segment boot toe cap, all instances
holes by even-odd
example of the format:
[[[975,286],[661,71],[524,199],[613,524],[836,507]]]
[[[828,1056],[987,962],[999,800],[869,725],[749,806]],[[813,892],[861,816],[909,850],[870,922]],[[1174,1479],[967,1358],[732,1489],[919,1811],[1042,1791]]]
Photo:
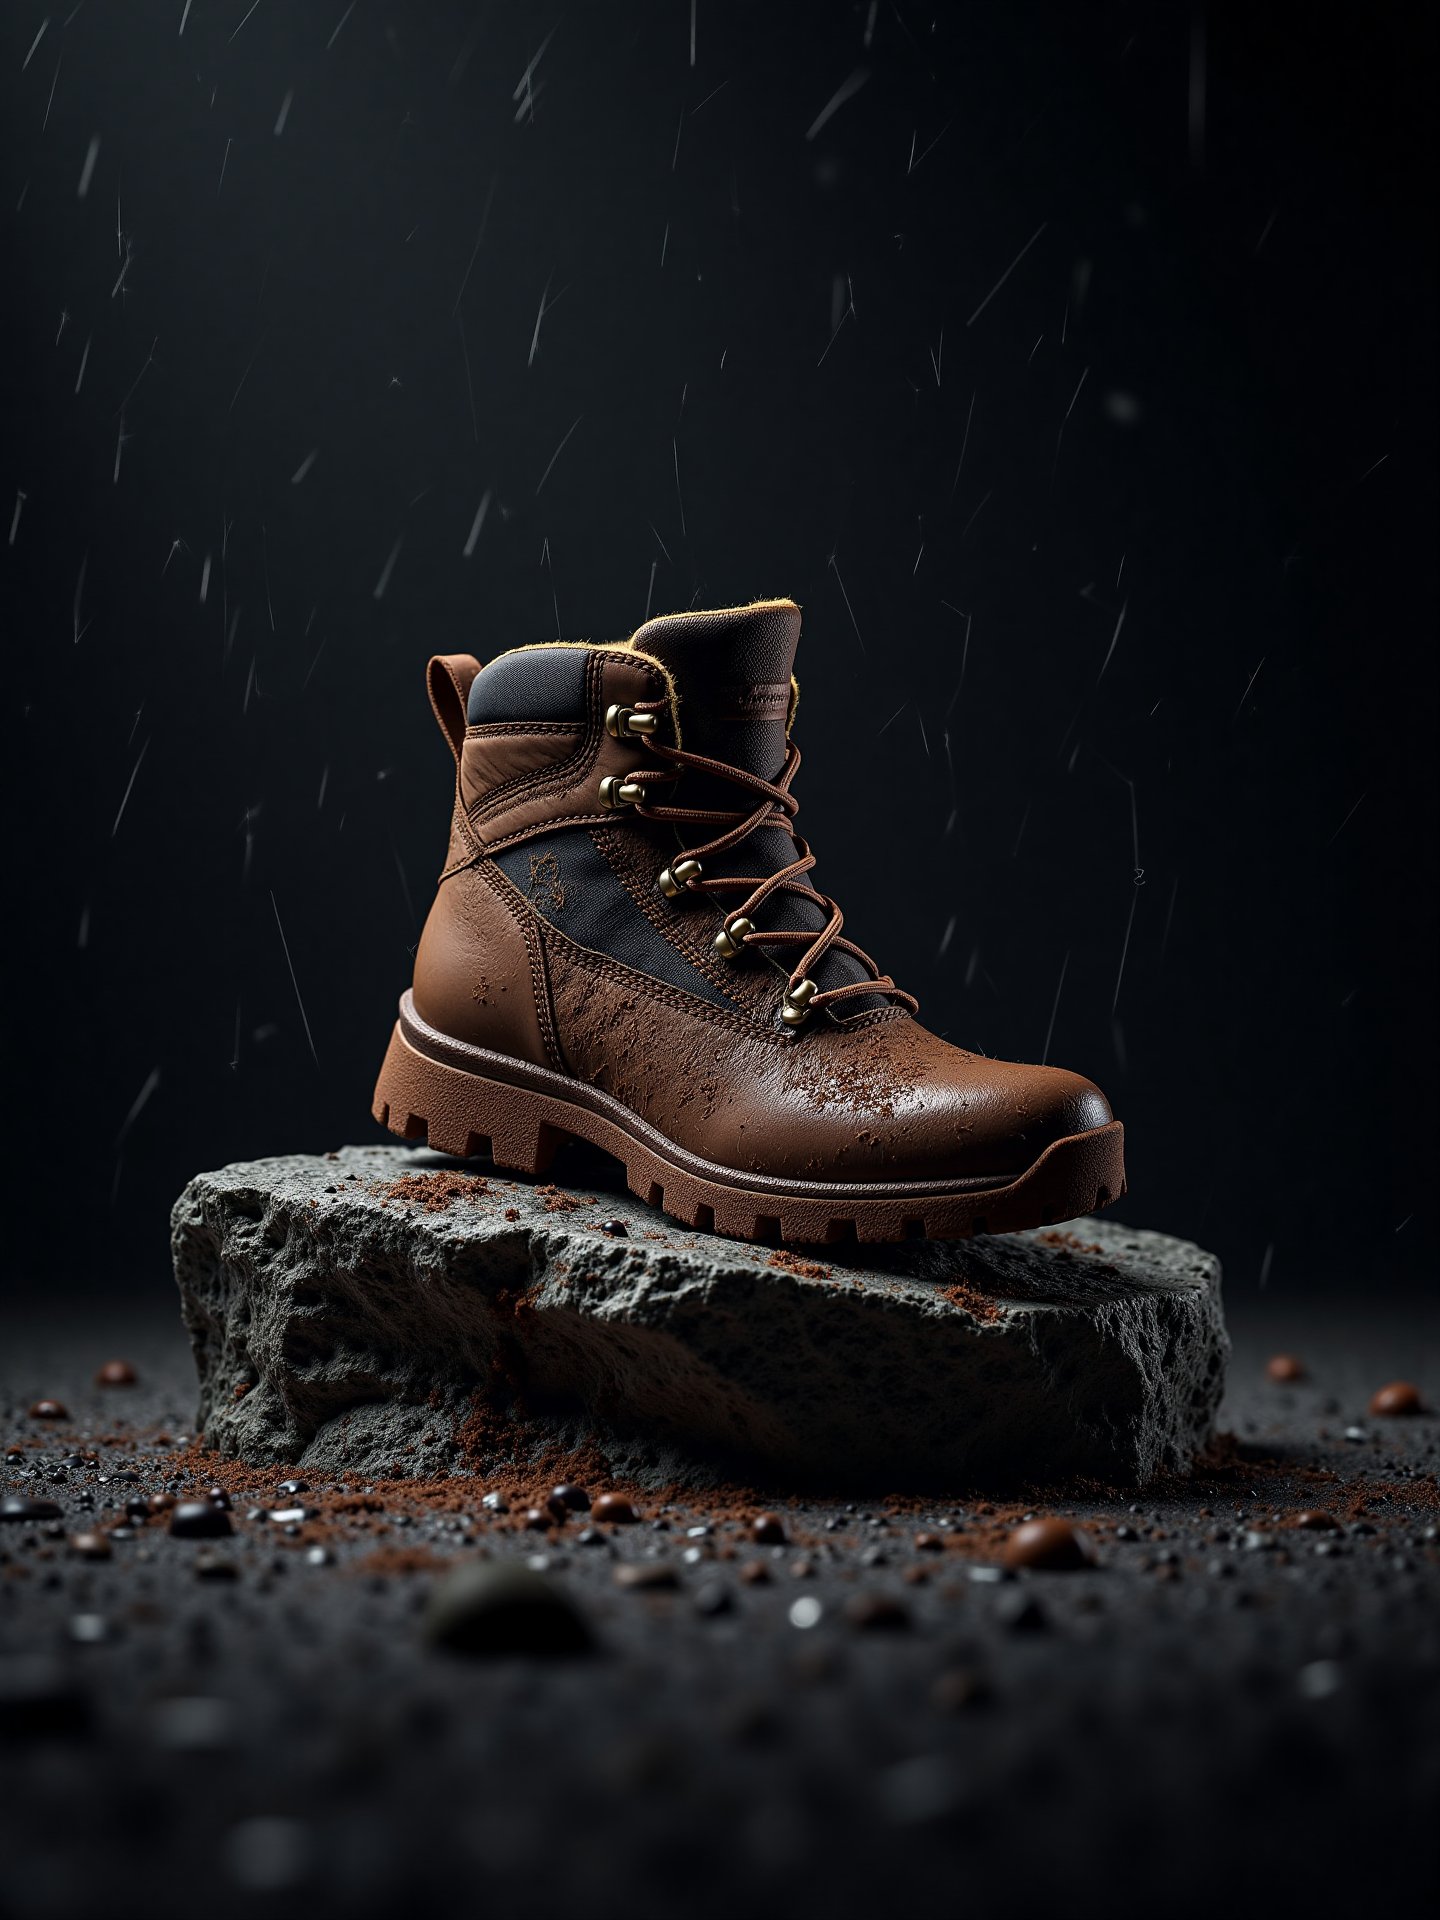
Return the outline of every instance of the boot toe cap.
[[[1013,1176],[1026,1170],[1055,1142],[1101,1129],[1113,1122],[1114,1114],[1103,1092],[1089,1080],[1065,1069],[1027,1066],[967,1057],[963,1067],[944,1080],[940,1101],[921,1120],[914,1145],[932,1173],[945,1172],[971,1177]]]

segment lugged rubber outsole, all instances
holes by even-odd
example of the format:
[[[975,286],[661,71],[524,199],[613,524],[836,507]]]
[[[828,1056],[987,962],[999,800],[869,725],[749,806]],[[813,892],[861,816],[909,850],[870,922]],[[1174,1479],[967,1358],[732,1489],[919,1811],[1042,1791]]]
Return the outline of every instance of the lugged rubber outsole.
[[[1119,1122],[1052,1142],[1024,1172],[1005,1181],[834,1183],[780,1179],[732,1170],[690,1155],[604,1091],[545,1069],[455,1041],[426,1026],[405,994],[371,1105],[375,1119],[399,1137],[463,1159],[489,1152],[495,1166],[533,1176],[548,1172],[559,1146],[568,1138],[584,1140],[620,1161],[634,1196],[692,1228],[766,1245],[896,1241],[911,1238],[956,1239],[1047,1226],[1102,1209],[1124,1194],[1123,1124]]]

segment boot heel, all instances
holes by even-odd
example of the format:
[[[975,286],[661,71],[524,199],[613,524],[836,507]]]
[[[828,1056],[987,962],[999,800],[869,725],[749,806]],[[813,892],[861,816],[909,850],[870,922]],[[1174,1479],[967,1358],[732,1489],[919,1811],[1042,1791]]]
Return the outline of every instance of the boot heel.
[[[534,1176],[547,1171],[567,1134],[544,1119],[533,1094],[459,1072],[421,1054],[408,1045],[397,1024],[386,1053],[372,1103],[373,1118],[401,1138],[459,1158],[473,1158],[489,1154],[496,1166]]]

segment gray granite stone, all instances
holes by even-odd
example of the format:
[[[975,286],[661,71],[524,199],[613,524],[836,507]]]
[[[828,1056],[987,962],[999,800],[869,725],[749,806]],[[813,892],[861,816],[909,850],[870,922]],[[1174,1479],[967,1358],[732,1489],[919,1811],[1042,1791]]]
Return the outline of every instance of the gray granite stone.
[[[193,1179],[173,1209],[174,1264],[200,1379],[200,1425],[207,1442],[234,1456],[368,1475],[446,1471],[462,1464],[461,1428],[479,1400],[521,1405],[568,1439],[598,1433],[633,1473],[698,1478],[742,1463],[831,1488],[963,1488],[984,1481],[1091,1475],[1134,1484],[1187,1466],[1210,1434],[1228,1355],[1217,1260],[1194,1245],[1104,1219],[1079,1220],[1063,1230],[955,1242],[776,1251],[686,1230],[627,1196],[589,1186],[539,1186],[401,1147],[368,1147],[234,1165]]]

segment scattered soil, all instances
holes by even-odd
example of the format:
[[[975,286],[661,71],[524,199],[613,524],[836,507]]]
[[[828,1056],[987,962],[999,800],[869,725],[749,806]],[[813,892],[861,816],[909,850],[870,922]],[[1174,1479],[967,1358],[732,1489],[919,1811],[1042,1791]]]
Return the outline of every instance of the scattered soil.
[[[1002,1309],[998,1302],[962,1281],[956,1281],[940,1290],[941,1297],[970,1314],[974,1318],[985,1323],[993,1323],[1002,1317]]]
[[[451,1169],[443,1169],[431,1172],[405,1174],[380,1190],[385,1199],[420,1204],[427,1213],[443,1212],[460,1200],[473,1200],[489,1192],[489,1184],[484,1177]]]
[[[771,1268],[809,1279],[822,1280],[832,1278],[832,1269],[819,1263],[804,1258],[783,1247],[771,1253],[766,1264]]]

